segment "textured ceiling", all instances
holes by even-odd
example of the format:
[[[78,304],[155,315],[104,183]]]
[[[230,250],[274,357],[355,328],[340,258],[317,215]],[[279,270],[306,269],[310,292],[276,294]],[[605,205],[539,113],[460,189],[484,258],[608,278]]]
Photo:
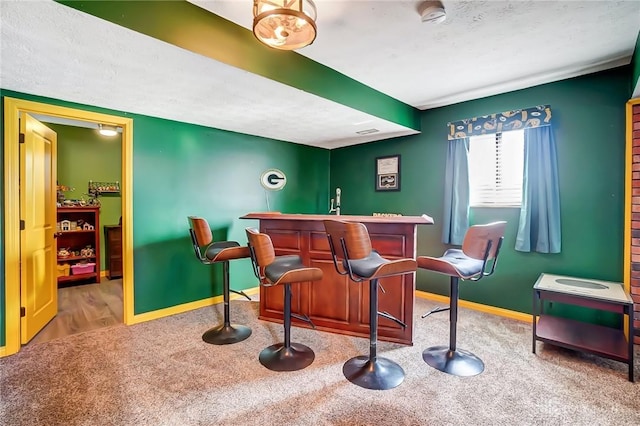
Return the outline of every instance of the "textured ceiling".
[[[415,133],[412,129],[216,61],[51,1],[0,1],[0,86],[6,89],[207,126],[325,148],[334,148]],[[448,19],[442,24],[422,24],[417,9],[421,1],[346,1],[316,0],[318,15],[318,36],[314,44],[297,52],[397,99],[422,110],[572,77],[629,63],[640,29],[640,1],[444,1]],[[192,0],[194,4],[250,29],[252,0],[216,1]],[[361,137],[355,132],[372,128],[379,132]]]

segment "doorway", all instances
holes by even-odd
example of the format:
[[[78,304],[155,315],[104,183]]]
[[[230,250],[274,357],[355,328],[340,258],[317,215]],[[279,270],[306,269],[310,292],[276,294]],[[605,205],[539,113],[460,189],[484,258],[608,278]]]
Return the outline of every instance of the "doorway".
[[[37,300],[45,299],[35,292],[36,298],[22,298],[26,316],[22,321],[21,344],[29,346],[79,333],[124,323],[123,318],[121,251],[121,224],[122,211],[119,185],[122,180],[121,160],[122,156],[122,140],[117,128],[111,128],[107,135],[101,134],[101,124],[41,115],[32,115],[35,119],[57,134],[55,169],[57,210],[54,247],[58,251],[57,266],[51,286],[42,286],[57,293],[57,311],[38,327],[28,316],[37,309]],[[73,219],[73,230],[69,230],[71,221],[63,227],[63,219]],[[22,238],[28,240],[28,232],[22,232]],[[28,199],[38,199],[37,194],[31,194]]]
[[[123,320],[125,324],[131,324],[134,316],[133,305],[133,263],[132,220],[132,164],[133,120],[128,118],[51,105],[42,103],[5,97],[4,133],[4,163],[5,233],[4,237],[5,249],[5,329],[6,343],[3,355],[8,355],[18,352],[20,348],[22,322],[20,297],[24,287],[20,277],[20,219],[20,165],[19,142],[19,118],[23,113],[56,117],[92,123],[100,123],[122,127],[122,177],[121,188],[122,210],[122,249],[123,275],[122,282]]]

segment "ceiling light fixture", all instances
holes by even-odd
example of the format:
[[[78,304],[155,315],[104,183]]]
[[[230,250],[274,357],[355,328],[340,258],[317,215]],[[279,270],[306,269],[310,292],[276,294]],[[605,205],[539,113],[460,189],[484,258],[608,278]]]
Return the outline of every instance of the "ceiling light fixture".
[[[315,21],[317,16],[315,4],[312,0],[254,0],[253,14],[254,18],[253,25],[253,33],[258,40],[270,47],[282,50],[292,50],[304,47],[312,43],[316,39],[317,29]]]
[[[110,136],[108,137],[116,136],[118,133],[117,128],[114,126],[102,124],[98,125],[99,129],[99,133],[104,136]]]
[[[446,20],[446,12],[443,3],[440,1],[426,1],[419,6],[418,11],[421,14],[422,22],[433,23],[440,23]]]

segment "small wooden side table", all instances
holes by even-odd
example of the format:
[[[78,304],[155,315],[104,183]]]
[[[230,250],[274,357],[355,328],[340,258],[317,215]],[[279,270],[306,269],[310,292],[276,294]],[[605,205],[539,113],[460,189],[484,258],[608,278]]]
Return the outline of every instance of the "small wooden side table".
[[[621,283],[555,275],[542,273],[533,287],[533,353],[536,353],[536,342],[540,341],[575,350],[586,352],[628,364],[628,380],[634,382],[633,301]],[[625,335],[625,330],[602,326],[544,314],[543,304],[545,300],[619,313],[628,316],[628,328]]]

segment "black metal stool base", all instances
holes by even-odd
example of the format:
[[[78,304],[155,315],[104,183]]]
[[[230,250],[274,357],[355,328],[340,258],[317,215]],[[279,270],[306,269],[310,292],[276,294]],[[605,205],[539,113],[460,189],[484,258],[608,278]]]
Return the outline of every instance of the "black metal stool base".
[[[251,335],[252,331],[248,326],[232,324],[230,325],[222,325],[211,329],[205,332],[202,336],[202,340],[208,343],[216,345],[221,345],[237,343],[246,339]]]
[[[463,350],[457,350],[453,351],[447,346],[433,346],[424,350],[422,356],[424,361],[433,368],[452,375],[464,377],[479,375],[484,369],[484,364],[482,360],[470,352]]]
[[[394,388],[401,384],[404,379],[405,375],[404,371],[400,365],[386,358],[378,357],[372,362],[368,356],[359,356],[349,359],[343,366],[343,374],[349,381],[361,387],[374,390],[385,390]]]
[[[315,354],[310,348],[304,345],[296,343],[291,343],[290,347],[286,348],[283,343],[277,343],[262,350],[259,355],[259,362],[268,369],[274,371],[294,371],[303,369],[310,365],[315,360]]]

